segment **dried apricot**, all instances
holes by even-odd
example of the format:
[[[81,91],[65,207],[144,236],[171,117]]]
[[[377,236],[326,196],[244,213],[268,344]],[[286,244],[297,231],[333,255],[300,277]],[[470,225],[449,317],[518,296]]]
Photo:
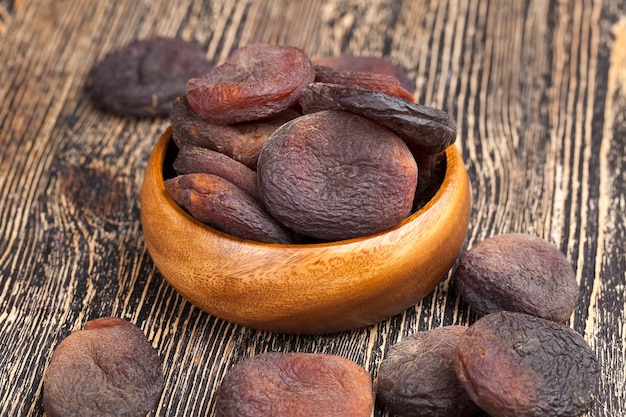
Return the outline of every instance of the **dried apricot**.
[[[187,146],[199,146],[223,153],[244,164],[250,168],[255,170],[259,153],[266,139],[279,127],[286,122],[301,115],[293,110],[286,110],[274,116],[260,120],[229,125],[221,125],[208,122],[193,111],[185,97],[178,97],[171,108],[170,119],[173,131],[173,139],[179,148]]]
[[[337,55],[339,56],[324,56],[313,61],[315,65],[330,67],[339,70],[365,72],[370,72],[390,75],[395,77],[408,92],[414,93],[415,87],[404,70],[382,57],[368,56]]]
[[[429,202],[439,189],[442,183],[446,173],[446,164],[447,160],[445,151],[433,154],[419,154],[413,153],[417,163],[419,175],[413,205],[413,211],[417,211]]]
[[[304,51],[297,47],[261,44],[244,46],[235,50],[222,65],[218,66],[202,77],[191,79],[187,82],[186,96],[193,110],[211,123],[220,124],[230,124],[259,119],[277,114],[297,103],[302,89],[315,79],[314,66]]]
[[[329,354],[271,352],[257,355],[238,363],[228,371],[220,386],[217,401],[217,412],[220,417],[306,417],[312,416],[339,417],[369,417],[373,411],[373,389],[370,375],[356,363],[346,358]]]
[[[381,363],[378,374],[376,392],[378,398],[392,414],[407,417],[455,417],[460,416],[468,417],[480,414],[480,409],[475,405],[457,379],[453,362],[453,358],[458,342],[468,328],[464,326],[452,325],[419,332],[411,335],[392,346]]]
[[[174,100],[185,92],[188,79],[207,73],[213,68],[213,63],[206,59],[205,54],[197,45],[178,38],[155,37],[136,41],[110,53],[101,61],[95,65],[90,74],[90,88],[93,99],[107,111],[121,115],[138,116],[166,116]]]
[[[322,83],[315,82],[310,84],[302,91],[299,103],[306,114],[324,110],[341,110],[363,116],[382,125],[406,141],[410,149],[415,153],[432,154],[441,152],[456,141],[456,123],[452,116],[442,110],[412,102],[377,91],[362,88],[354,86]]]
[[[292,239],[289,233],[269,215],[260,202],[232,183],[216,175],[203,173],[194,173],[177,176],[164,181],[165,187],[171,197],[175,200],[177,204],[184,208],[197,220],[224,232],[242,238],[271,243],[291,243]]]
[[[180,149],[173,163],[173,167],[177,174],[204,173],[213,174],[221,177],[237,186],[255,198],[260,201],[261,197],[258,187],[256,172],[241,163],[222,153],[205,148],[191,146],[187,146]]]
[[[164,379],[160,360],[157,353],[140,329],[130,322],[119,318],[106,317],[87,322],[82,330],[74,331],[58,345],[46,370],[43,382],[43,406],[48,417],[74,416],[112,416],[142,417],[156,406],[164,386]]]
[[[574,417],[583,414],[592,402],[598,381],[599,369],[596,357],[589,346],[579,334],[569,327],[537,317],[521,313],[503,311],[483,316],[470,326],[458,343],[453,360],[457,377],[474,402],[493,417],[540,417],[549,416]]]
[[[414,98],[412,94],[404,88],[396,78],[390,75],[371,72],[348,71],[344,70],[342,71],[323,66],[315,66],[315,82],[346,85],[351,85],[367,89],[375,90],[413,102]]]
[[[491,237],[475,245],[461,255],[454,277],[456,289],[467,304],[480,315],[506,310],[526,313],[561,323],[567,322],[572,313],[578,299],[579,290],[574,271],[569,261],[558,248],[540,237],[522,233],[511,233]]]
[[[324,240],[337,240],[373,234],[394,226],[410,213],[417,180],[417,164],[406,145],[401,139],[378,124],[359,116],[343,112],[323,111],[297,118],[278,128],[265,143],[259,157],[257,171],[259,186],[265,205],[274,218],[291,229],[304,235]]]

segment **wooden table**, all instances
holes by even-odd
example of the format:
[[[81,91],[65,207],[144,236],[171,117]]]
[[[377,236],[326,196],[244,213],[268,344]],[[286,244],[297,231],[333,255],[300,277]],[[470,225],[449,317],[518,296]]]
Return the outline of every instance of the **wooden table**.
[[[450,275],[428,297],[400,315],[368,327],[340,334],[308,336],[274,334],[243,328],[209,316],[181,298],[155,269],[144,243],[139,216],[139,196],[144,169],[152,147],[169,120],[115,117],[97,110],[84,89],[87,73],[106,53],[133,40],[156,35],[177,36],[199,43],[211,58],[221,61],[236,47],[252,43],[276,43],[300,46],[312,56],[347,53],[383,56],[407,70],[415,85],[418,102],[447,110],[458,119],[458,142],[471,180],[473,204],[466,248],[490,236],[510,232],[536,233],[559,247],[575,267],[581,297],[569,324],[586,338],[597,355],[602,369],[599,392],[589,416],[620,417],[626,415],[625,209],[626,205],[626,3],[620,0],[507,1],[421,0],[256,1],[250,0],[179,1],[143,0],[123,2],[94,1],[0,0],[0,416],[42,416],[42,377],[54,348],[71,332],[95,317],[111,315],[129,319],[143,330],[163,360],[167,381],[155,416],[214,415],[216,389],[231,364],[262,351],[333,352],[355,360],[375,376],[388,347],[410,333],[443,325],[471,323],[476,317],[455,292]],[[378,405],[375,416],[388,414]]]

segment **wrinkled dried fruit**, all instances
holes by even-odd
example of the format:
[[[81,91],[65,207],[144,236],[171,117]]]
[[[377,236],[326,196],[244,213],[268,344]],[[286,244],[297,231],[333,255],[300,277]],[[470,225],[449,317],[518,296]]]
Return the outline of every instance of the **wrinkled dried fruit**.
[[[475,403],[493,417],[574,417],[583,414],[592,401],[596,389],[599,369],[596,357],[582,337],[569,327],[527,314],[511,312],[500,312],[484,316],[471,325],[460,340],[454,358],[455,369],[459,380]]]
[[[205,75],[188,81],[186,92],[187,99],[195,112],[212,123],[219,124],[230,124],[255,120],[277,114],[297,103],[302,89],[314,80],[315,74],[313,65],[304,51],[296,47],[260,44],[241,47],[233,52],[225,62]]]
[[[373,410],[373,389],[370,375],[355,362],[339,356],[327,354],[297,353],[280,353],[274,352],[260,354],[236,364],[225,376],[219,390],[217,402],[217,412],[220,417],[306,417],[312,416],[337,417],[369,417]]]
[[[334,84],[349,85],[382,92],[386,94],[398,97],[413,102],[414,98],[412,94],[404,88],[394,76],[372,72],[342,71],[323,66],[315,66],[315,82]]]
[[[247,193],[235,185],[220,177],[212,174],[195,173],[178,176],[164,181],[165,187],[169,194],[180,206],[184,208],[197,220],[224,232],[241,238],[271,243],[291,243],[292,239],[287,231],[271,218],[261,204]]]
[[[314,60],[314,64],[333,68],[339,70],[366,72],[371,72],[390,75],[395,77],[408,92],[414,93],[415,88],[414,84],[410,81],[406,72],[383,57],[339,55],[341,56],[327,56]]]
[[[43,406],[48,417],[82,416],[142,417],[156,406],[164,386],[164,379],[158,354],[138,327],[120,318],[106,317],[87,322],[83,329],[72,333],[58,345],[46,370],[43,383]]]
[[[265,140],[279,127],[286,122],[300,115],[297,111],[287,110],[272,117],[260,120],[229,125],[221,125],[210,123],[199,116],[189,105],[186,97],[180,97],[174,101],[170,115],[170,119],[173,131],[173,139],[179,148],[187,146],[199,146],[223,153],[244,164],[252,169],[256,168],[258,156]]]
[[[180,149],[173,164],[173,168],[179,175],[195,173],[202,173],[213,174],[223,178],[237,186],[261,202],[261,198],[258,186],[256,172],[241,163],[222,153],[199,147],[187,146]]]
[[[458,342],[468,327],[463,326],[446,326],[426,331],[418,332],[404,339],[392,346],[380,366],[377,382],[376,395],[392,414],[405,417],[454,417],[461,416],[468,417],[480,414],[480,410],[471,400],[457,379],[453,363],[453,358]]]
[[[299,103],[306,114],[324,110],[341,110],[363,116],[389,129],[403,139],[414,153],[432,154],[441,152],[456,141],[456,122],[448,113],[442,110],[410,102],[406,100],[375,91],[353,86],[321,83],[315,82],[310,84],[302,91]]]
[[[166,116],[175,98],[185,93],[187,81],[191,78],[197,77],[210,71],[213,65],[207,60],[203,51],[195,45],[178,38],[167,38],[157,37],[134,42],[109,54],[93,68],[90,77],[90,86],[93,99],[106,110],[116,114],[134,116]]]
[[[433,154],[414,154],[418,168],[419,175],[413,205],[413,211],[417,211],[429,202],[440,188],[446,173],[446,164],[447,160],[445,151]]]
[[[553,245],[540,237],[519,233],[512,233],[491,237],[473,246],[462,255],[455,273],[455,285],[462,298],[480,315],[506,310],[526,313],[564,324],[572,314],[578,298],[578,286],[572,266],[564,255]]]
[[[274,218],[296,232],[324,240],[337,240],[373,234],[394,226],[410,213],[417,180],[417,168],[415,160],[402,140],[379,125],[362,117],[344,112],[324,111],[297,118],[277,129],[266,142],[260,154],[257,170],[259,186],[265,205]]]

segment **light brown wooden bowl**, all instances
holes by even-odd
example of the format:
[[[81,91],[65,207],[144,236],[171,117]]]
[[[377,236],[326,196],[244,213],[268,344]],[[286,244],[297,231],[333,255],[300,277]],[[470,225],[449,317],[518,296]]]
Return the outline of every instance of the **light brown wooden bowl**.
[[[248,327],[275,332],[304,334],[337,332],[361,327],[393,316],[414,305],[433,290],[454,264],[463,246],[468,228],[470,208],[470,192],[468,178],[462,158],[454,146],[447,148],[447,169],[443,184],[428,204],[390,230],[370,236],[331,243],[307,244],[270,244],[241,239],[218,231],[195,220],[169,197],[164,187],[164,163],[171,164],[174,147],[169,127],[156,145],[147,165],[141,195],[141,220],[147,248],[158,270],[181,295],[211,315]]]

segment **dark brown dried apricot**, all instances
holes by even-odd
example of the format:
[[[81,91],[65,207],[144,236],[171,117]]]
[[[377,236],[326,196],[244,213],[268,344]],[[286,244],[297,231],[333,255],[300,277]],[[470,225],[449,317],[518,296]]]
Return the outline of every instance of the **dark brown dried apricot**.
[[[159,356],[140,329],[130,322],[119,318],[106,317],[93,320],[86,323],[83,330],[74,331],[58,345],[46,370],[43,382],[43,406],[48,417],[81,416],[111,416],[142,417],[156,406],[164,386],[164,379]]]
[[[188,80],[206,73],[212,69],[213,65],[205,56],[204,52],[196,45],[178,38],[155,37],[137,41],[110,53],[101,61],[95,65],[90,74],[90,88],[93,99],[107,111],[121,115],[138,116],[166,116],[175,98],[184,94]]]
[[[329,354],[271,352],[257,355],[238,363],[228,371],[220,386],[217,399],[217,414],[221,417],[307,417],[311,416],[338,417],[369,417],[373,411],[373,392],[371,376],[356,363],[346,358]]]
[[[315,74],[313,65],[304,51],[297,47],[261,44],[245,46],[237,49],[229,56],[225,63],[215,68],[204,76],[189,80],[187,84],[186,95],[191,107],[202,117],[214,124],[230,124],[255,120],[277,114],[297,103],[302,89],[314,80]]]
[[[413,153],[417,163],[419,175],[413,205],[413,211],[417,211],[429,202],[436,193],[443,182],[446,172],[446,151],[433,154],[425,154]]]
[[[323,66],[315,66],[315,82],[356,86],[361,88],[375,90],[413,102],[414,100],[413,94],[406,90],[394,76],[372,72],[366,72],[339,70]]]
[[[256,172],[241,163],[222,153],[205,148],[191,146],[187,146],[180,149],[173,163],[173,167],[177,174],[181,175],[195,173],[202,173],[213,174],[221,177],[237,186],[261,202],[261,198],[258,186]]]
[[[456,288],[463,300],[480,315],[506,310],[526,313],[564,324],[571,315],[577,302],[579,291],[573,268],[563,253],[556,247],[540,237],[522,233],[511,233],[491,237],[475,245],[461,255],[454,277]]]
[[[279,127],[286,122],[301,115],[293,110],[286,110],[274,116],[260,120],[229,125],[221,125],[210,123],[199,116],[189,105],[186,97],[178,97],[171,108],[170,119],[173,131],[173,139],[179,148],[187,146],[199,146],[223,153],[244,164],[250,168],[255,169],[259,153],[266,139]]]
[[[415,160],[403,141],[383,127],[365,118],[345,112],[325,111],[299,117],[277,129],[265,143],[260,155],[257,170],[259,186],[265,205],[274,218],[291,229],[304,235],[324,240],[338,240],[373,234],[394,226],[410,213],[417,180],[417,168]]]
[[[547,416],[574,417],[583,414],[592,402],[597,386],[599,371],[597,360],[592,350],[582,337],[570,327],[523,313],[501,312],[484,316],[471,325],[459,341],[454,358],[455,371],[459,380],[474,402],[493,417],[543,417]]]
[[[366,56],[338,55],[340,56],[324,56],[313,61],[315,65],[330,67],[339,70],[365,72],[370,72],[390,75],[398,79],[404,88],[412,94],[415,90],[414,84],[410,81],[406,71],[390,62],[390,61],[382,57]]]
[[[411,335],[392,346],[381,363],[378,373],[376,391],[377,397],[392,414],[407,417],[450,417],[479,415],[480,410],[469,397],[458,381],[454,369],[453,358],[458,342],[468,328],[464,326],[452,325],[419,332]]]
[[[448,113],[442,110],[412,102],[377,91],[346,85],[330,84],[314,82],[308,85],[301,93],[300,104],[304,113],[311,113],[324,110],[340,110],[360,115],[378,123],[390,130],[406,141],[408,146],[415,153],[432,154],[441,152],[456,141],[456,122]]]
[[[241,238],[270,243],[291,243],[292,239],[289,233],[269,215],[260,202],[235,185],[217,175],[201,173],[194,173],[177,176],[164,181],[165,187],[169,194],[180,206],[184,208],[197,220],[224,232]]]

